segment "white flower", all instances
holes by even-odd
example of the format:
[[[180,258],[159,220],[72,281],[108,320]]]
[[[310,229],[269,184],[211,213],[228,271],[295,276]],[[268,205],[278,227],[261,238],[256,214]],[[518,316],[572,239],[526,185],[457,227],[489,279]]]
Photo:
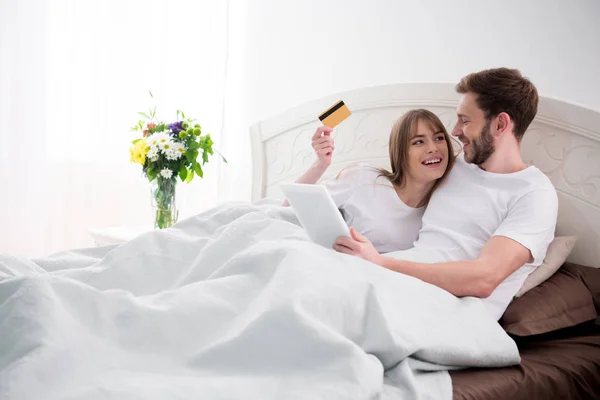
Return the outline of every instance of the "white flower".
[[[161,176],[166,179],[170,179],[172,177],[173,173],[170,169],[165,168],[160,171]]]
[[[183,144],[177,142],[173,142],[170,147],[166,150],[164,152],[166,156],[167,159],[172,160],[176,160],[182,157],[185,151],[185,148]]]
[[[151,146],[146,156],[152,161],[156,161],[158,158],[158,148],[156,147]]]
[[[180,158],[182,154],[172,148],[170,148],[163,151],[163,152],[168,160],[176,160]]]
[[[154,134],[153,133],[152,138],[151,145],[156,140],[157,145],[163,152],[171,148],[173,144],[173,143],[170,136],[165,132],[158,132]]]
[[[179,142],[174,142],[172,146],[173,150],[182,155],[184,154],[186,150],[184,144]]]
[[[154,148],[158,148],[158,144],[159,138],[157,133],[156,133],[149,135],[146,139],[146,141],[148,145],[151,149]]]

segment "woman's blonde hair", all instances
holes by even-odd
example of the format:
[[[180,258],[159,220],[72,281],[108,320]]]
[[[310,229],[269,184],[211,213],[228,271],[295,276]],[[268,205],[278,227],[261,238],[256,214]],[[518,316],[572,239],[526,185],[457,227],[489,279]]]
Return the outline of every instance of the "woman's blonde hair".
[[[430,111],[425,109],[415,109],[407,112],[398,119],[392,127],[389,139],[389,155],[391,167],[391,171],[384,169],[379,169],[380,175],[388,179],[395,188],[402,188],[406,183],[406,175],[409,168],[409,155],[410,141],[416,133],[419,120],[430,124],[434,132],[442,132],[448,147],[448,164],[445,172],[435,183],[430,190],[419,203],[419,207],[426,206],[430,199],[433,192],[444,180],[453,166],[456,156],[452,145],[450,136],[437,115]]]

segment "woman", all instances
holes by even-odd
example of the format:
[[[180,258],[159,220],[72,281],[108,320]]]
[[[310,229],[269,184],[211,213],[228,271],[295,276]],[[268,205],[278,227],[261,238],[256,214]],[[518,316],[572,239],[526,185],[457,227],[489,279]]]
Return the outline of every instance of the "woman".
[[[350,228],[354,239],[368,239],[379,253],[410,249],[418,236],[424,211],[432,192],[443,180],[453,166],[455,157],[450,138],[444,126],[436,115],[428,110],[418,109],[409,111],[397,120],[391,131],[389,142],[389,151],[391,171],[360,163],[345,169],[336,177],[325,182],[327,188]],[[317,156],[317,161],[295,182],[310,184],[316,183],[331,164],[334,147],[334,141],[330,134],[333,129],[326,127],[318,127],[312,139],[312,146]],[[335,244],[333,248],[339,251],[344,248],[337,248]]]

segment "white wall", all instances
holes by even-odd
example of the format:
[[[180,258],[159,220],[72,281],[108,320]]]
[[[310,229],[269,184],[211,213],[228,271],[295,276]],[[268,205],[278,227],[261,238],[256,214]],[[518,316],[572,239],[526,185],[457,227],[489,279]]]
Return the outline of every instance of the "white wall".
[[[411,1],[399,0],[252,0],[249,10],[249,121],[253,123],[315,98],[358,87],[401,82],[438,81],[455,82],[469,72],[499,66],[518,68],[535,83],[541,94],[577,103],[600,110],[600,0],[509,0],[505,1],[463,0],[446,1],[442,0]]]
[[[227,4],[220,0],[193,2],[185,0],[130,0],[123,2],[116,0],[27,0],[0,0],[0,252],[36,257],[71,248],[90,246],[93,242],[88,230],[116,226],[153,226],[149,186],[140,166],[131,163],[128,149],[137,135],[128,130],[138,119],[138,112],[152,106],[147,90],[152,90],[157,101],[157,115],[161,119],[175,118],[175,109],[180,109],[200,123],[204,133],[211,133],[216,148],[237,162],[237,157],[222,147],[221,134],[225,66]],[[216,204],[220,165],[216,156],[204,167],[205,177],[180,186],[186,193],[180,215],[180,220]],[[148,21],[171,21],[175,17],[180,26],[175,29],[169,23],[148,27]],[[235,107],[229,106],[236,118]]]

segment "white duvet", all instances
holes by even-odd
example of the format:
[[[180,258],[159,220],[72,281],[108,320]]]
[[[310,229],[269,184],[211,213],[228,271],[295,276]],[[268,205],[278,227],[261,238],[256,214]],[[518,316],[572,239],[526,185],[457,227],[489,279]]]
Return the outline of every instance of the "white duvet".
[[[514,343],[488,313],[479,298],[458,298],[441,289],[421,281],[310,243],[290,209],[266,203],[249,205],[229,203],[183,221],[168,230],[151,232],[122,245],[70,251],[34,261],[0,254],[0,400],[113,399],[452,399],[452,388],[447,369],[468,366],[504,366],[519,363],[519,353]]]

